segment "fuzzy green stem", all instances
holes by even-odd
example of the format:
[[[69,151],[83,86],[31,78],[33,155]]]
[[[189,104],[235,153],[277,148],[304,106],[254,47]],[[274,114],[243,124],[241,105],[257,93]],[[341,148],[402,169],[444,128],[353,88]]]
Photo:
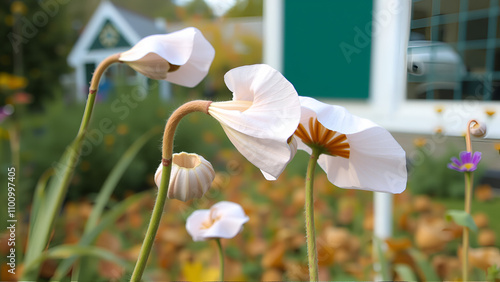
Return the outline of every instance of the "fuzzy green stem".
[[[140,281],[142,276],[158,230],[167,196],[170,179],[173,148],[174,133],[181,119],[188,114],[194,112],[203,112],[208,114],[208,109],[212,101],[197,100],[186,103],[174,111],[167,122],[164,133],[162,149],[162,159],[163,167],[159,190],[150,221],[140,252],[139,256],[132,275],[131,280],[136,282]]]
[[[224,281],[224,254],[220,239],[221,238],[216,238],[215,240],[218,246],[220,262],[220,281]]]
[[[462,261],[463,259],[462,276],[462,281],[468,281],[468,264],[469,242],[469,228],[464,226],[463,231],[463,254]],[[473,173],[466,171],[465,174],[465,207],[464,209],[466,213],[470,214],[471,210],[472,187],[473,177]]]
[[[317,162],[321,151],[316,148],[312,148],[312,152],[309,161],[307,170],[305,188],[306,192],[305,197],[305,204],[306,226],[307,243],[308,257],[309,271],[310,281],[318,281],[318,264],[316,244],[315,236],[314,217],[313,194],[314,173]]]
[[[115,54],[108,57],[99,64],[92,78],[89,94],[79,130],[76,137],[72,143],[67,149],[63,158],[64,163],[60,163],[60,168],[56,177],[58,182],[57,186],[49,186],[53,188],[49,190],[46,203],[42,203],[44,212],[33,225],[33,229],[37,231],[32,236],[36,236],[36,240],[29,238],[29,244],[26,252],[25,265],[30,264],[35,258],[39,257],[50,241],[50,233],[54,225],[55,219],[62,205],[63,200],[66,195],[67,190],[75,168],[80,156],[80,152],[91,117],[94,105],[96,94],[100,79],[105,70],[112,64],[118,62],[119,54]],[[40,266],[27,273],[23,273],[22,280],[35,280],[38,274]]]
[[[171,161],[167,166],[163,165],[162,175],[159,189],[156,202],[154,206],[152,214],[148,228],[141,248],[140,253],[131,278],[131,281],[140,281],[146,266],[150,251],[151,251],[162,216],[164,206],[166,201],[168,189],[168,184],[170,179],[171,167]]]

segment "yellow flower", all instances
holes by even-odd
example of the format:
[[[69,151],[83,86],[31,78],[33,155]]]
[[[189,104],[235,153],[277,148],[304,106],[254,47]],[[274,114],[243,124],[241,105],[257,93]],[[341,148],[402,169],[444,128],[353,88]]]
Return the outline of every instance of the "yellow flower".
[[[485,112],[488,117],[492,117],[496,112],[494,109],[490,108],[489,109],[485,109]]]
[[[427,143],[427,139],[422,137],[418,137],[420,138],[415,138],[413,141],[414,145],[419,148],[420,148],[426,145]]]
[[[117,128],[117,134],[122,135],[126,135],[129,131],[129,129],[127,125],[125,124],[119,124]]]
[[[216,267],[211,267],[205,270],[201,262],[197,261],[191,262],[186,261],[182,266],[182,272],[183,276],[186,281],[191,281],[195,282],[200,281],[217,281],[219,278],[219,269],[215,268]]]
[[[444,108],[443,106],[439,105],[435,107],[435,112],[439,114],[441,114],[443,112]]]

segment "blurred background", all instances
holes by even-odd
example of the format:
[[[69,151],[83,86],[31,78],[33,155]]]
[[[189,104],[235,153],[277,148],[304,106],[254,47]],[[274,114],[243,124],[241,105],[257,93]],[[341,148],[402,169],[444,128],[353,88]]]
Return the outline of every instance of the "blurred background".
[[[411,15],[402,18],[397,8],[385,10],[376,7],[378,1],[337,1],[207,0],[79,1],[59,0],[17,1],[1,0],[0,5],[0,33],[5,43],[0,45],[0,182],[7,182],[7,167],[17,167],[17,215],[24,227],[18,228],[21,256],[35,187],[60,157],[77,132],[82,116],[90,79],[97,64],[110,54],[127,50],[145,35],[176,31],[189,26],[198,27],[217,51],[207,78],[192,89],[147,79],[125,65],[111,66],[102,79],[89,133],[50,246],[77,243],[95,199],[107,177],[130,146],[151,128],[163,128],[167,118],[177,106],[194,99],[227,100],[232,97],[223,80],[224,73],[235,67],[265,62],[280,70],[301,94],[344,106],[353,113],[373,120],[388,129],[407,152],[409,176],[408,189],[394,200],[393,236],[388,239],[384,256],[397,279],[408,269],[420,280],[455,279],[460,276],[459,249],[461,228],[445,219],[446,209],[462,209],[464,193],[462,174],[446,168],[449,158],[466,149],[463,135],[469,118],[477,118],[489,126],[487,138],[473,140],[473,149],[483,153],[483,159],[475,176],[475,194],[472,211],[480,231],[472,236],[474,277],[483,281],[487,267],[500,263],[500,223],[493,217],[500,212],[500,121],[499,117],[500,55],[500,9],[498,0],[411,0]],[[303,188],[307,154],[300,152],[277,182],[269,182],[233,148],[218,123],[202,114],[192,114],[182,122],[176,135],[174,152],[195,152],[210,160],[218,174],[212,188],[203,199],[189,202],[169,201],[146,277],[153,281],[217,279],[218,265],[213,242],[193,242],[184,229],[185,219],[195,209],[208,208],[221,199],[241,203],[251,220],[235,240],[223,240],[227,255],[227,280],[303,280],[308,278],[303,222]],[[373,197],[371,192],[342,190],[330,184],[322,171],[317,169],[316,204],[321,280],[373,280]],[[96,243],[132,263],[137,255],[154,201],[155,189],[153,175],[160,161],[161,134],[156,134],[141,148],[115,187],[109,210],[133,195],[139,195],[118,220],[104,231]],[[370,90],[373,57],[372,40],[394,21],[406,22],[410,25],[404,91],[380,95]],[[125,280],[130,270],[108,261],[94,260],[88,273],[89,281]],[[9,279],[4,260],[8,251],[5,232],[0,234],[1,280]],[[58,260],[47,260],[40,277],[49,280],[57,266]],[[7,204],[7,193],[1,193],[0,200]],[[8,214],[1,212],[0,221],[5,222]],[[102,120],[111,126],[102,127]]]

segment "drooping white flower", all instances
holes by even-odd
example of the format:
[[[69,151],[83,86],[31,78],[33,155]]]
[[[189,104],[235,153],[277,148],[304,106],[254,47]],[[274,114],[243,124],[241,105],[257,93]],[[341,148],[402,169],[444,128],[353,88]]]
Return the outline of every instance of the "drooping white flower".
[[[407,176],[405,152],[388,131],[369,120],[352,115],[343,107],[326,104],[309,97],[300,97],[302,112],[301,121],[296,133],[299,140],[298,148],[311,154],[311,147],[320,148],[322,153],[319,157],[318,164],[327,174],[328,179],[335,185],[342,188],[346,188],[395,193],[400,193],[406,189]]]
[[[183,201],[187,201],[196,198],[201,198],[210,187],[215,177],[215,172],[211,164],[200,155],[182,152],[173,155],[171,173],[167,196],[170,199],[174,198]],[[159,188],[162,174],[163,164],[160,164],[155,174],[155,183]]]
[[[224,102],[213,102],[209,107],[208,113],[218,120],[230,140],[242,155],[263,171],[265,175],[275,179],[280,175],[293,156],[292,148],[289,144],[289,139],[293,134],[300,120],[300,104],[297,93],[292,84],[284,78],[282,74],[268,65],[259,64],[236,68],[229,71],[224,77],[226,85],[233,93],[233,100]]]
[[[243,226],[249,219],[244,212],[243,208],[239,205],[235,203],[227,201],[223,201],[214,205],[209,209],[197,210],[190,215],[187,219],[186,226],[187,231],[192,237],[194,241],[203,241],[207,239],[218,238],[233,238],[240,232]]]
[[[178,31],[167,34],[153,35],[144,38],[129,50],[120,54],[119,60],[129,65],[135,70],[152,79],[163,80],[189,87],[194,87],[205,77],[214,58],[215,54],[214,48],[205,38],[199,30],[193,27],[189,27]]]

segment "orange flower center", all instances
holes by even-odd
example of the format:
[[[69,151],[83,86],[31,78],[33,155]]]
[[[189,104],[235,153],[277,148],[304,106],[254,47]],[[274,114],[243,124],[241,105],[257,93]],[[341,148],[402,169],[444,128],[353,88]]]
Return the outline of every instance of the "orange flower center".
[[[210,210],[209,219],[201,224],[202,225],[200,229],[208,229],[217,221],[222,217],[220,215],[215,217],[215,208],[211,208]]]
[[[324,153],[328,154],[332,156],[337,156],[342,157],[348,159],[350,155],[350,146],[348,142],[345,134],[341,134],[335,131],[330,130],[326,128],[315,118],[310,117],[309,122],[309,133],[306,129],[304,125],[300,124],[294,134],[301,139],[306,145],[313,147],[318,147],[323,149]]]

